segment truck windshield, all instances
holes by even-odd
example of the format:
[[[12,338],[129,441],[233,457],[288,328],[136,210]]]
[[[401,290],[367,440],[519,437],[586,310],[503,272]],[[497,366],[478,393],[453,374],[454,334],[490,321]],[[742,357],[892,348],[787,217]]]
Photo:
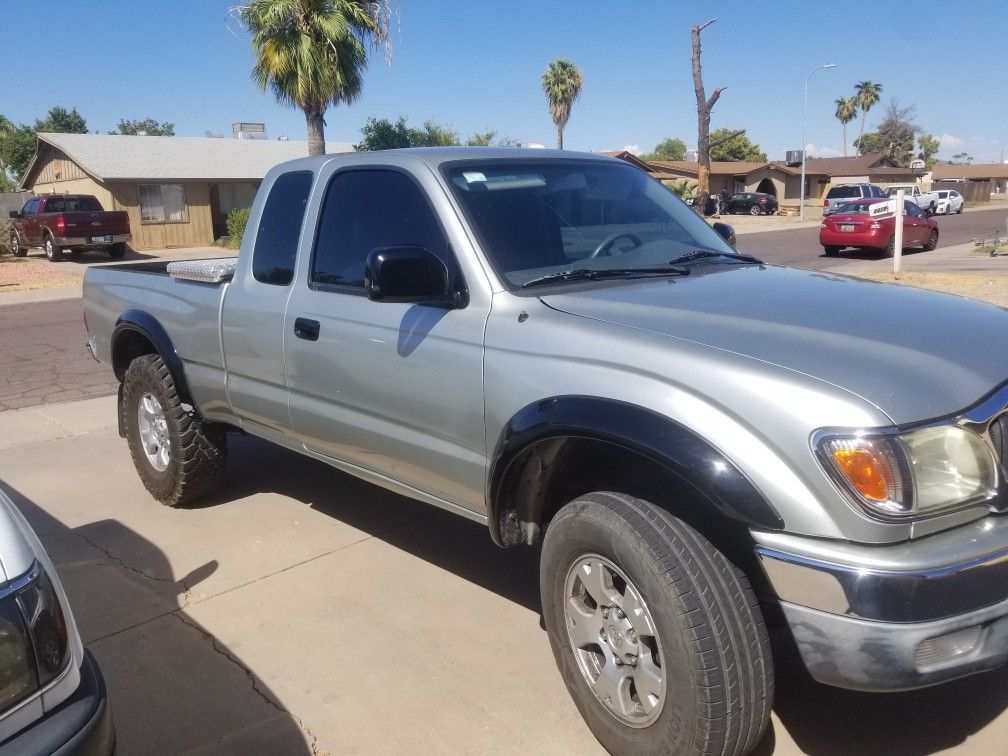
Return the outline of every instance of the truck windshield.
[[[490,261],[499,274],[513,287],[574,267],[597,271],[669,267],[672,260],[700,249],[732,254],[733,250],[708,224],[669,190],[633,166],[604,161],[572,160],[518,160],[453,163],[443,167],[444,175]],[[696,264],[735,264],[735,260],[717,255],[696,258]]]

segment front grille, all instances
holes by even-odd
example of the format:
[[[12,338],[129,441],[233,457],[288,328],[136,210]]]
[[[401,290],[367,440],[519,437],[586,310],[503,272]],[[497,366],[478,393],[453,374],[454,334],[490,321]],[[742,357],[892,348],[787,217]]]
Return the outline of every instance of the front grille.
[[[989,435],[1000,465],[1004,478],[1008,480],[1008,413],[1005,413],[993,420],[989,428]]]

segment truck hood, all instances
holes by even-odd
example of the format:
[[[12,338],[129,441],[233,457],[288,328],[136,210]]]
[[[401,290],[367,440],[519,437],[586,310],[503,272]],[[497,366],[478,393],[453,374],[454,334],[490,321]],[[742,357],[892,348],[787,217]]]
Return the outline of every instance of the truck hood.
[[[628,282],[540,296],[543,302],[556,310],[595,320],[664,335],[728,351],[809,375],[861,396],[900,425],[956,413],[968,407],[1008,379],[1008,309],[960,297],[831,274],[755,265],[698,269],[689,277]]]

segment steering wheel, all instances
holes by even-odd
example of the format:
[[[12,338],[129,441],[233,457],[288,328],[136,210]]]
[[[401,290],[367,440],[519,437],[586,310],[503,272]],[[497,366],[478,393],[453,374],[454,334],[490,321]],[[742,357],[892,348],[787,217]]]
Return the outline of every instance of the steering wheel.
[[[590,255],[588,259],[594,259],[604,254],[608,254],[608,250],[615,242],[621,238],[626,238],[633,242],[635,248],[643,245],[639,236],[629,232],[619,232],[609,236],[600,243]]]

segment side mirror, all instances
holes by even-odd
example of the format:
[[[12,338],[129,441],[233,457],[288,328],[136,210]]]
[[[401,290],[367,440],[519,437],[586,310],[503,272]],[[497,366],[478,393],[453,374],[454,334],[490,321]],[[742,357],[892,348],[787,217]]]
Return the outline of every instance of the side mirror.
[[[21,216],[21,211],[17,210],[13,210],[9,211],[9,218],[13,219],[20,218]]]
[[[373,301],[439,304],[454,307],[462,306],[462,295],[452,289],[450,273],[446,264],[429,250],[418,246],[397,246],[373,249],[367,256],[364,273],[364,283],[368,298]]]
[[[712,225],[713,230],[719,235],[734,249],[736,246],[736,234],[732,226],[729,224],[721,222],[717,222]]]

